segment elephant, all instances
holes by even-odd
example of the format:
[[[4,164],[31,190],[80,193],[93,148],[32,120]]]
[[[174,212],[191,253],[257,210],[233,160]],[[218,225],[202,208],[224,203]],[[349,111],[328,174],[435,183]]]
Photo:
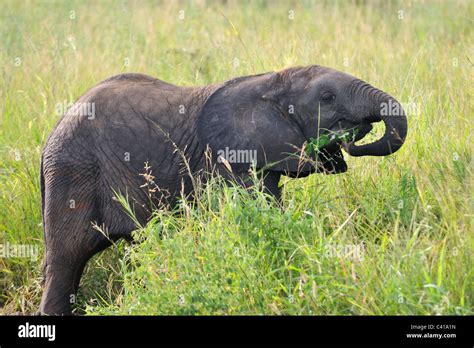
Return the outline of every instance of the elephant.
[[[263,190],[277,201],[281,199],[279,184],[281,176],[299,178],[315,173],[338,174],[348,170],[341,148],[351,156],[387,156],[399,150],[407,137],[407,118],[400,103],[390,95],[351,75],[326,67],[312,65],[305,67],[292,67],[281,71],[234,78],[225,82],[198,87],[180,87],[143,74],[127,73],[112,77],[91,88],[64,113],[48,137],[41,155],[40,170],[41,205],[45,247],[43,291],[39,312],[45,315],[71,315],[73,302],[86,263],[94,255],[120,239],[130,240],[132,232],[137,229],[136,221],[145,224],[151,218],[153,207],[161,205],[173,208],[181,197],[192,197],[194,190],[193,178],[206,176],[211,165],[217,174],[248,188],[252,171],[260,173]],[[381,121],[385,124],[385,132],[377,141],[360,145],[355,144],[372,130],[372,123]],[[116,198],[117,191],[125,194],[135,214],[133,220]],[[251,161],[225,159],[226,151],[253,155]],[[380,112],[385,103],[399,106],[397,115],[392,115]],[[328,140],[315,151],[306,151],[308,145],[324,137]],[[151,180],[159,189],[150,191],[147,185]],[[105,233],[99,233],[96,226],[102,226]]]

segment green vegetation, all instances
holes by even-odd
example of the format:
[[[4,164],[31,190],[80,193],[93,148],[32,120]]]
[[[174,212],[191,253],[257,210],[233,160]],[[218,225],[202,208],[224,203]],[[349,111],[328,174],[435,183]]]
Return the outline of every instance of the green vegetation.
[[[408,140],[401,150],[389,158],[348,158],[349,172],[336,176],[315,175],[299,180],[284,178],[283,210],[259,193],[224,187],[220,181],[199,190],[199,201],[193,206],[183,201],[180,214],[157,210],[154,220],[134,234],[142,243],[117,245],[91,260],[81,286],[76,313],[92,314],[474,314],[474,252],[471,135],[473,131],[472,78],[472,21],[474,9],[473,1],[418,1],[226,2],[198,1],[193,3],[94,1],[21,2],[3,0],[0,18],[0,245],[31,245],[38,248],[39,258],[0,257],[0,314],[36,312],[41,295],[42,241],[39,186],[39,159],[41,148],[62,111],[86,90],[107,77],[125,71],[142,72],[178,85],[203,85],[235,77],[300,65],[319,64],[348,72],[395,96],[400,102],[410,104]],[[382,135],[383,127],[376,127],[369,139]]]

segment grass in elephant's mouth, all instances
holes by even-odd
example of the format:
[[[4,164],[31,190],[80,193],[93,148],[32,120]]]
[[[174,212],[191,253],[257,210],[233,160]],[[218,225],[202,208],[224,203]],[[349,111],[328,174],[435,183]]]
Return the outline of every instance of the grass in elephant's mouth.
[[[324,147],[330,143],[330,138],[328,135],[324,134],[325,135],[321,135],[317,138],[310,138],[308,143],[306,144],[305,148],[305,152],[308,156],[321,151]]]
[[[358,133],[358,129],[354,129],[350,135],[350,132],[345,132],[341,134],[334,132],[329,133],[331,134],[322,134],[317,138],[310,138],[305,147],[305,154],[309,156],[319,153],[323,149],[332,142],[342,143],[343,142],[348,142],[353,141]]]
[[[466,92],[471,85],[468,43],[472,41],[472,27],[467,14],[474,12],[472,1],[422,3],[401,1],[360,6],[352,3],[240,3],[233,6],[215,2],[207,8],[199,4],[103,3],[74,4],[76,18],[69,18],[70,3],[35,3],[31,11],[24,2],[4,1],[0,17],[0,59],[2,63],[0,110],[0,246],[0,313],[35,313],[41,293],[41,260],[4,254],[6,245],[33,245],[43,251],[39,197],[39,150],[59,116],[55,110],[79,97],[87,88],[120,71],[144,72],[179,85],[204,85],[237,76],[314,63],[333,67],[363,78],[405,102],[417,104],[416,112],[409,115],[409,137],[402,150],[387,158],[348,158],[349,172],[339,175],[315,175],[299,180],[282,179],[284,211],[266,200],[262,193],[224,187],[218,182],[203,189],[199,203],[192,207],[184,203],[181,217],[161,210],[153,221],[135,234],[145,242],[136,245],[120,244],[92,260],[87,270],[78,298],[77,313],[99,314],[474,314],[474,289],[472,211],[472,148],[468,138],[472,131],[472,105]],[[311,140],[313,152],[327,139]],[[239,32],[234,30],[218,12],[223,12]],[[176,19],[180,9],[186,12],[185,20]],[[295,19],[288,19],[288,9],[294,10]],[[377,124],[374,137],[380,136],[382,129]],[[340,22],[340,18],[351,18],[351,22]]]

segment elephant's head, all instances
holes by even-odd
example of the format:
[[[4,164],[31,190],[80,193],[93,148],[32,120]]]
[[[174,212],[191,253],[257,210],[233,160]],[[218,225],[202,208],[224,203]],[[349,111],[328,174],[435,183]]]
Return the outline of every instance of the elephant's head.
[[[385,156],[393,153],[401,147],[407,134],[407,119],[399,103],[389,95],[350,75],[320,66],[312,66],[303,68],[293,68],[278,72],[238,78],[228,81],[215,91],[207,100],[197,120],[197,130],[201,142],[210,146],[216,160],[219,155],[224,157],[236,171],[248,169],[251,161],[256,162],[256,168],[268,168],[293,176],[304,176],[316,171],[335,173],[347,171],[347,167],[340,149],[343,147],[351,156]],[[359,146],[354,143],[363,138],[372,128],[371,123],[383,121],[386,129],[384,135],[377,141]],[[325,141],[319,144],[316,153],[310,154],[315,161],[307,161],[308,145],[324,137]],[[399,111],[395,116],[384,112],[384,108]]]

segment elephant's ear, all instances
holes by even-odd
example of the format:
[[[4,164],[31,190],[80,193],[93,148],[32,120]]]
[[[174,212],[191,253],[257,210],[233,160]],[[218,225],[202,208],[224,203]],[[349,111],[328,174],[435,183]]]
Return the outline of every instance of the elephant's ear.
[[[289,81],[279,73],[269,73],[260,75],[238,78],[227,82],[209,97],[197,118],[197,131],[200,143],[204,146],[208,145],[212,151],[213,161],[222,162],[222,156],[235,172],[248,170],[253,162],[257,168],[265,168],[285,172],[295,172],[310,171],[312,165],[300,155],[306,139],[298,126],[285,111],[285,107],[282,101],[289,91]]]

